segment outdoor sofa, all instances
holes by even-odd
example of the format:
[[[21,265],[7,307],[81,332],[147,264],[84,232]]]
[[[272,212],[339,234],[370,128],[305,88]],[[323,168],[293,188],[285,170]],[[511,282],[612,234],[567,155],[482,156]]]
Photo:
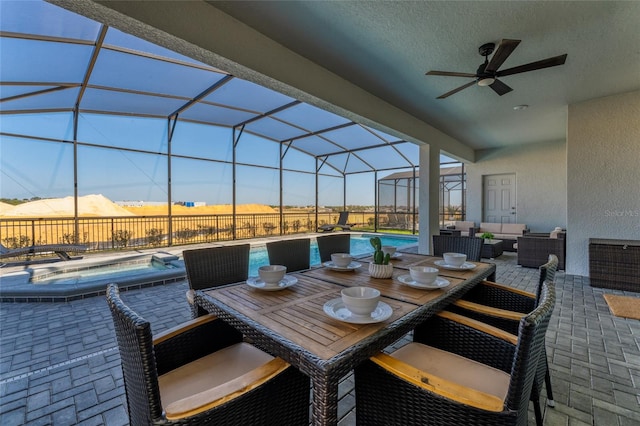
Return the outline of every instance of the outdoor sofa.
[[[513,252],[518,250],[514,244],[516,244],[518,238],[528,232],[530,231],[525,224],[504,223],[489,223],[481,222],[480,227],[475,229],[475,236],[480,237],[484,233],[488,232],[493,234],[493,238],[499,240],[503,240],[503,250]]]
[[[475,228],[475,222],[471,221],[455,221],[453,225],[447,226],[446,230],[459,230],[460,232],[459,236],[469,236],[469,235],[473,236],[473,231]]]

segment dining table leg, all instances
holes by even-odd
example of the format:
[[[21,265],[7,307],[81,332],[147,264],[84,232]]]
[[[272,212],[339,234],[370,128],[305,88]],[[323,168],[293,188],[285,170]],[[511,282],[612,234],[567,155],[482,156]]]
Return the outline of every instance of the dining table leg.
[[[313,414],[312,424],[316,426],[335,426],[338,422],[338,380],[334,381],[330,380],[326,381],[312,378],[313,393],[312,398],[312,416]]]

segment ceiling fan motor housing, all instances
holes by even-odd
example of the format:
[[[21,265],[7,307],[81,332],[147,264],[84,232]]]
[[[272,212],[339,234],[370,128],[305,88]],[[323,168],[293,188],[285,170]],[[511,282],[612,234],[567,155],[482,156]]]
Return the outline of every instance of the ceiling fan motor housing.
[[[483,56],[487,57],[489,55],[494,52],[495,47],[495,43],[487,43],[480,46],[479,51],[480,55]]]
[[[480,46],[479,51],[480,54],[485,57],[485,62],[480,64],[476,72],[476,78],[479,85],[484,86],[489,85],[494,82],[495,76],[495,72],[484,72],[488,64],[488,56],[494,51],[495,47],[495,43],[487,43]]]

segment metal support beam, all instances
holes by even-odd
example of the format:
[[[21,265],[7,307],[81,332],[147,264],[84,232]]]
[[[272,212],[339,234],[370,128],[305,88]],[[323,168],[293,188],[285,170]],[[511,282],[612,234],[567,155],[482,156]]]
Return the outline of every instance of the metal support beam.
[[[280,153],[279,158],[279,223],[280,235],[284,234],[283,233],[283,164],[284,158],[287,150],[284,149],[284,144],[280,143],[279,146]]]
[[[173,116],[168,118],[167,163],[167,200],[168,228],[168,245],[172,247],[173,241],[173,232],[172,209],[172,140],[178,120],[178,113]]]
[[[237,197],[237,146],[242,135],[244,131],[245,126],[243,124],[238,132],[237,127],[233,127],[232,138],[233,138],[232,155],[232,215],[233,229],[232,238],[234,241],[237,237],[236,222],[236,217],[237,213],[236,209]]]

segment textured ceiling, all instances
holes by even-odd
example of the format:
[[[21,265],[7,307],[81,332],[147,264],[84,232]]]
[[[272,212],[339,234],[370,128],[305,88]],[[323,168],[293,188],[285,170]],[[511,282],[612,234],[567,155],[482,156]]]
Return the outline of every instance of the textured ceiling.
[[[479,149],[565,139],[567,108],[569,104],[640,89],[640,1],[575,2],[411,1],[342,1],[336,2],[312,1],[216,2],[212,5],[286,47],[472,147]],[[424,76],[429,69],[473,73],[483,59],[478,53],[478,46],[488,42],[498,42],[503,38],[523,40],[503,65],[503,69],[567,53],[568,57],[565,65],[506,77],[501,79],[515,90],[500,97],[489,88],[474,85],[441,101],[435,98],[471,80],[467,78]],[[525,111],[515,111],[512,107],[523,104],[530,105]]]

